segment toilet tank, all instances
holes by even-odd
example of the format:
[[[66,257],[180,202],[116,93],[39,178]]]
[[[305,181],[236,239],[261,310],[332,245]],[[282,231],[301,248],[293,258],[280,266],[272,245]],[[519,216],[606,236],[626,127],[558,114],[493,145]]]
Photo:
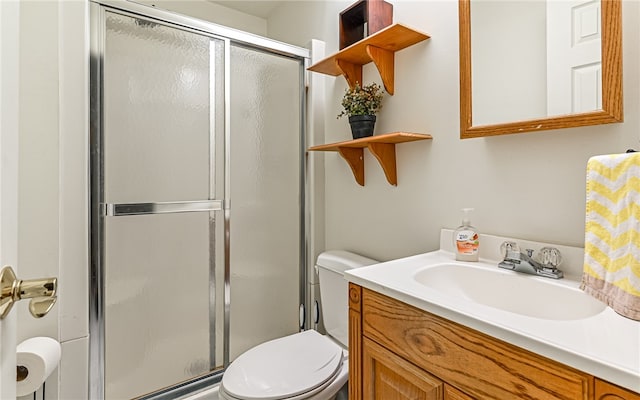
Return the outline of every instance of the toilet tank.
[[[357,268],[378,263],[378,261],[353,253],[346,251],[338,250],[322,252],[318,257],[316,265],[319,276],[320,294],[322,311],[321,313],[326,331],[332,337],[340,342],[348,348],[348,282],[344,279],[343,274],[347,269]]]

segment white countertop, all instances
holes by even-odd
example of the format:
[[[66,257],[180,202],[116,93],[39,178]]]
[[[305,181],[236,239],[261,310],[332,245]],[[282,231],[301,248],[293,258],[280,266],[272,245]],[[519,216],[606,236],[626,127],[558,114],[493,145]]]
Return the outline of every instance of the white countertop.
[[[479,263],[455,262],[453,253],[443,250],[436,251],[346,271],[345,278],[349,281],[406,303],[431,313],[474,329],[631,390],[640,393],[640,322],[620,316],[608,307],[596,315],[577,320],[554,320],[529,317],[498,309],[431,289],[413,279],[415,272],[429,266],[452,262],[461,265],[475,265]],[[579,281],[565,278],[554,282],[557,284],[578,288]],[[531,298],[531,302],[539,302],[541,307],[553,307],[553,299]],[[497,267],[497,260],[480,259],[484,265]],[[549,279],[525,274],[532,279]]]

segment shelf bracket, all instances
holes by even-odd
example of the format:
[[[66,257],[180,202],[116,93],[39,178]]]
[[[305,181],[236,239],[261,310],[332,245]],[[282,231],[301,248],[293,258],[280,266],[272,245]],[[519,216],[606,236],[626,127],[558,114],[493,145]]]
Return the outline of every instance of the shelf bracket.
[[[388,182],[393,186],[397,186],[397,171],[395,145],[398,143],[403,143],[424,140],[431,140],[433,136],[426,134],[420,134],[404,132],[395,132],[386,134],[362,138],[335,143],[313,146],[308,149],[311,151],[327,151],[338,152],[348,163],[358,184],[364,187],[364,166],[363,149],[366,148],[373,154],[382,168]]]
[[[391,143],[377,143],[373,142],[368,144],[369,151],[375,156],[382,168],[385,174],[387,180],[392,186],[397,186],[397,172],[396,161],[395,144]]]
[[[362,76],[362,65],[358,65],[341,59],[336,59],[335,61],[337,66],[342,72],[342,74],[345,78],[350,88],[354,88],[356,83],[358,83],[362,86],[363,85]]]
[[[356,181],[359,185],[364,186],[364,169],[363,148],[338,147],[339,154],[345,159],[351,168]]]
[[[372,45],[367,45],[365,50],[377,68],[385,88],[390,95],[394,95],[394,67],[395,53]]]

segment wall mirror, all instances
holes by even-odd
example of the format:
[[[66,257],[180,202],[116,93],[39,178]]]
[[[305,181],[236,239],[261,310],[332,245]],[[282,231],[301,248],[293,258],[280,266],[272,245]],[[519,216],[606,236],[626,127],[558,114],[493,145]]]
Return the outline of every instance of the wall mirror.
[[[621,0],[529,0],[515,1],[493,0],[459,0],[461,138],[469,138],[611,123],[623,121],[622,90],[622,53]]]

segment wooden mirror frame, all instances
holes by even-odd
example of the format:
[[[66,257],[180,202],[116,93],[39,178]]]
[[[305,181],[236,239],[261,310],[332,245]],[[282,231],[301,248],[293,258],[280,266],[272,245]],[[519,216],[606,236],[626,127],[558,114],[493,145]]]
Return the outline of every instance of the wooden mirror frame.
[[[473,126],[472,121],[472,81],[471,58],[471,33],[470,0],[459,0],[460,78],[460,139],[528,132],[611,123],[623,121],[622,74],[622,55],[621,0],[601,0],[601,15],[602,33],[601,37],[602,73],[602,109],[590,112],[511,122],[497,124]]]

